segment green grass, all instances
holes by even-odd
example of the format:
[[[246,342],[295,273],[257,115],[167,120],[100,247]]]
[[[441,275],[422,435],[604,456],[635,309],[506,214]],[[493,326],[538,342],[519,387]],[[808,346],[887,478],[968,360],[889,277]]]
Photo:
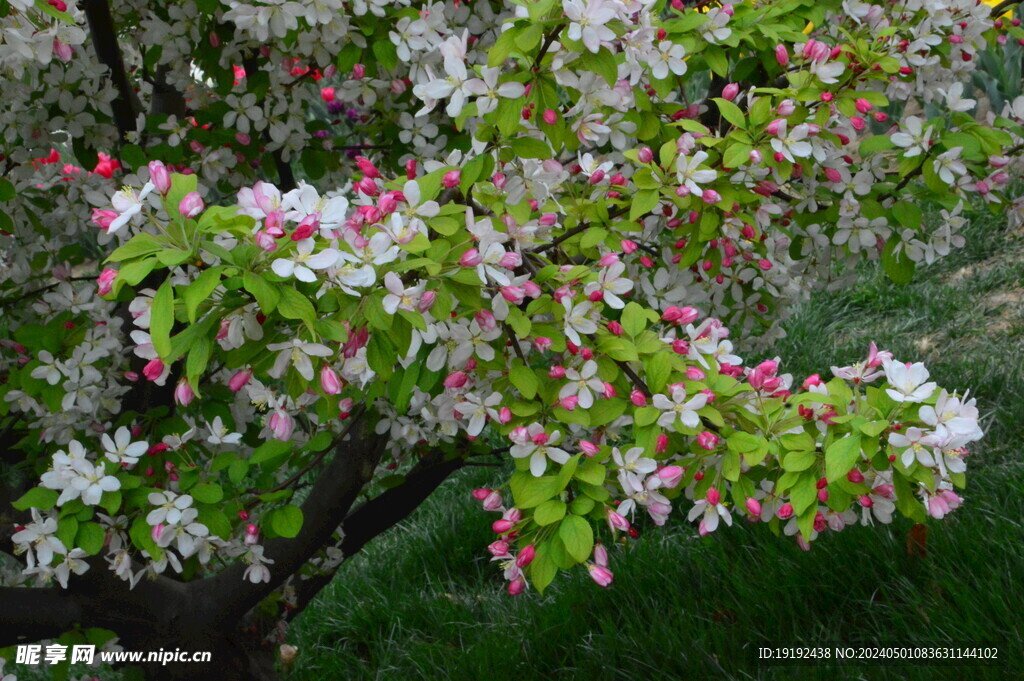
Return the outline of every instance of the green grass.
[[[797,379],[861,357],[871,339],[904,360],[923,359],[942,386],[971,390],[978,397],[987,437],[971,458],[965,506],[945,521],[928,523],[927,557],[910,556],[906,549],[907,521],[879,527],[857,527],[819,539],[811,552],[802,552],[791,539],[773,537],[764,526],[736,527],[701,540],[677,513],[665,529],[651,531],[613,555],[614,585],[600,590],[580,569],[560,577],[544,595],[505,596],[499,574],[487,563],[484,548],[491,539],[489,519],[468,496],[471,488],[489,483],[492,469],[472,469],[447,482],[413,517],[356,556],[293,626],[289,639],[301,652],[290,679],[433,679],[501,681],[544,679],[921,679],[1020,679],[1024,562],[1024,470],[1019,457],[1024,425],[1024,323],[1021,297],[1024,268],[1022,237],[983,217],[969,228],[967,248],[920,272],[910,286],[887,283],[874,265],[863,266],[859,284],[836,293],[816,294],[787,324],[789,336],[774,349]],[[769,643],[873,642],[892,644],[914,642],[987,642],[998,646],[1006,667],[759,667],[750,649]]]

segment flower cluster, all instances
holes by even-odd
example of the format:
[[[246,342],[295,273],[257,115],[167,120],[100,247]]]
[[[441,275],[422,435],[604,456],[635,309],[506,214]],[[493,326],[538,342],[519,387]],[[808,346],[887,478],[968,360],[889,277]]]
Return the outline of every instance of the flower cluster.
[[[15,2],[1,19],[0,192],[0,431],[13,434],[34,478],[14,507],[25,516],[12,539],[23,561],[15,580],[67,581],[89,569],[108,569],[129,584],[167,572],[199,579],[238,563],[247,582],[285,581],[263,538],[295,538],[304,527],[304,489],[335,449],[374,444],[365,491],[375,494],[431,462],[503,454],[515,471],[501,489],[475,492],[486,510],[501,513],[489,551],[514,593],[547,587],[559,570],[581,565],[603,587],[613,581],[608,546],[641,523],[665,524],[677,510],[703,535],[739,521],[762,522],[806,547],[822,533],[903,516],[941,518],[960,505],[968,447],[982,435],[973,398],[937,387],[921,364],[905,364],[872,346],[865,361],[796,383],[777,360],[743,361],[779,335],[787,304],[817,287],[841,285],[857,260],[877,259],[894,282],[959,247],[968,203],[1024,220],[1024,202],[1011,194],[1022,163],[1024,99],[976,120],[977,104],[963,86],[981,51],[1023,31],[972,0],[884,2],[793,0],[688,8],[682,3],[574,0],[523,3],[279,1],[188,2],[113,4],[123,58],[127,92],[104,77],[73,5]],[[328,574],[341,562],[342,528],[299,569],[299,577]]]

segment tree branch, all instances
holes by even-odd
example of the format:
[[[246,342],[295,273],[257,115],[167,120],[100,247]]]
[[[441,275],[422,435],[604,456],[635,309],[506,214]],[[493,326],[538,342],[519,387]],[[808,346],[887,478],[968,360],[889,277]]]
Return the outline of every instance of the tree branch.
[[[242,579],[246,566],[240,562],[233,564],[215,576],[189,584],[195,602],[208,612],[214,613],[225,621],[232,621],[239,618],[270,594],[303,566],[327,541],[344,519],[363,487],[372,477],[387,440],[362,432],[337,447],[333,459],[320,475],[301,507],[304,519],[302,529],[294,539],[279,538],[267,541],[263,548],[265,557],[274,561],[270,566],[271,578],[269,582],[252,584]]]
[[[348,515],[343,523],[344,537],[341,548],[346,560],[359,552],[369,542],[407,518],[449,477],[467,464],[464,459],[459,458],[437,463],[435,459],[429,458],[420,461],[407,476],[404,484],[386,491],[363,504]],[[288,612],[288,618],[298,615],[333,578],[337,570],[331,570],[296,583],[296,607]]]
[[[98,58],[110,71],[110,78],[118,92],[118,96],[111,104],[113,114],[121,142],[124,142],[128,133],[135,130],[135,119],[137,112],[141,110],[141,104],[127,76],[111,12],[106,0],[83,0],[80,5],[85,12],[93,45]]]

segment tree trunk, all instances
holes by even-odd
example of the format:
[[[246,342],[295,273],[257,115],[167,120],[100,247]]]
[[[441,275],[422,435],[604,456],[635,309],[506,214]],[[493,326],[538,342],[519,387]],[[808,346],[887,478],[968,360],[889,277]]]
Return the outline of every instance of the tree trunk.
[[[277,661],[276,646],[266,641],[261,634],[250,629],[239,629],[232,623],[224,623],[224,628],[217,628],[215,623],[211,623],[211,628],[201,631],[163,633],[139,632],[138,643],[133,641],[136,637],[121,640],[121,645],[127,650],[148,652],[153,651],[184,652],[190,655],[197,652],[210,652],[210,662],[151,662],[140,665],[147,679],[160,681],[281,681],[276,669]]]

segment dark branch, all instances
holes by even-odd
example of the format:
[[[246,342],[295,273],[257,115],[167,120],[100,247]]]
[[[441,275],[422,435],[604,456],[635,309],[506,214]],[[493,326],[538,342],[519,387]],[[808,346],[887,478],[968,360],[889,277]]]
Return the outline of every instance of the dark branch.
[[[344,538],[341,545],[341,549],[346,559],[358,553],[368,543],[407,518],[434,492],[441,483],[466,464],[465,459],[454,459],[437,463],[433,458],[422,460],[407,476],[404,484],[386,491],[351,512],[343,523]],[[336,572],[337,568],[296,583],[296,608],[289,611],[288,616],[293,617],[300,613],[333,578]]]
[[[135,129],[135,118],[141,107],[137,96],[127,76],[111,12],[106,0],[83,0],[81,6],[86,15],[93,45],[98,58],[110,71],[110,78],[118,92],[118,96],[111,104],[114,118],[118,129],[120,140],[124,142],[127,134]]]
[[[294,539],[279,538],[267,541],[264,547],[264,555],[275,562],[270,566],[271,578],[269,582],[252,584],[242,579],[246,566],[239,561],[215,576],[190,584],[195,601],[228,621],[239,618],[270,594],[303,566],[328,540],[342,522],[364,486],[372,477],[387,440],[362,432],[357,432],[351,439],[336,448],[333,458],[321,474],[301,507],[304,519],[301,531]]]

